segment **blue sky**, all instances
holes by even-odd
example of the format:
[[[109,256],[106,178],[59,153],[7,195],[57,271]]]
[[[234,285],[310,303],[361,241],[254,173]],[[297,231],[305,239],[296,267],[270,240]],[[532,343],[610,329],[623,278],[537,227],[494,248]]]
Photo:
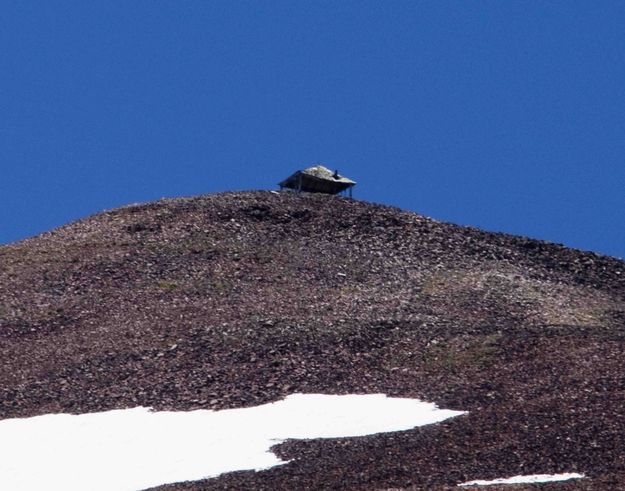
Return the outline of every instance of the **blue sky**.
[[[0,0],[0,244],[22,239],[96,212],[129,203],[230,190],[271,189],[292,171],[320,162],[358,181],[356,198],[398,206],[449,222],[538,238],[625,258],[625,2],[620,1],[330,1],[114,1],[54,1]]]

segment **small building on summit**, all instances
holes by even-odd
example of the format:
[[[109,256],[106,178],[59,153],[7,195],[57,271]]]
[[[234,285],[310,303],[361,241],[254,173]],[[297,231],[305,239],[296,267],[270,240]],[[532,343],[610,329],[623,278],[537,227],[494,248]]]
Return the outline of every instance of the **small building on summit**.
[[[288,188],[300,192],[310,192],[330,194],[334,195],[343,192],[347,193],[351,198],[352,194],[352,189],[356,182],[341,175],[336,171],[333,172],[329,169],[321,165],[318,165],[296,172],[286,179],[279,183],[280,189]]]

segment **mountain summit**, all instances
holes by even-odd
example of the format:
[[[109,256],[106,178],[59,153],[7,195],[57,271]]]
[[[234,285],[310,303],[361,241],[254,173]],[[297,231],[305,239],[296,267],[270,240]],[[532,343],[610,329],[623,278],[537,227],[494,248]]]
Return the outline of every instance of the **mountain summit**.
[[[220,409],[246,407],[277,401],[293,393],[373,394],[424,399],[468,414],[434,426],[366,437],[284,442],[274,451],[289,464],[261,472],[237,472],[202,481],[165,486],[158,489],[455,489],[459,482],[524,474],[581,472],[585,479],[542,485],[542,489],[625,489],[625,359],[625,261],[544,242],[443,223],[399,209],[322,194],[280,192],[248,192],[219,194],[129,206],[83,219],[43,235],[0,248],[0,419],[55,413],[83,413],[141,406],[162,410]]]

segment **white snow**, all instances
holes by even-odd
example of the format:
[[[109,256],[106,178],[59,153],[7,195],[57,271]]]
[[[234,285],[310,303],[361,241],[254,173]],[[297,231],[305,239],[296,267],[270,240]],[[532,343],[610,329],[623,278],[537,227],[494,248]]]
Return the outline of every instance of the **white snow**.
[[[564,473],[560,474],[547,474],[525,475],[519,475],[508,478],[503,478],[492,480],[478,480],[466,482],[458,485],[459,486],[472,486],[479,485],[483,486],[505,484],[536,483],[563,481],[571,479],[576,479],[586,477],[582,474],[574,473]]]
[[[56,414],[0,421],[0,488],[15,491],[47,489],[106,491],[138,490],[169,483],[213,477],[232,471],[265,469],[286,463],[269,451],[271,447],[288,439],[307,439],[363,436],[383,432],[399,431],[442,421],[464,412],[439,409],[433,404],[414,399],[390,398],[382,394],[353,395],[294,394],[281,401],[254,407],[216,411],[200,410],[185,412],[156,412],[144,407],[78,415]]]

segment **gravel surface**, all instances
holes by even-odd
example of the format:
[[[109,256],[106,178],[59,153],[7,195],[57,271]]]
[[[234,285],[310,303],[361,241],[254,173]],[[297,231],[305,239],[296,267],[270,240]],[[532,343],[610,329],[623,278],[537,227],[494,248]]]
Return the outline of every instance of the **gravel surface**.
[[[129,206],[84,219],[32,239],[0,247],[0,418],[21,417],[57,412],[79,413],[142,406],[171,410],[240,408],[274,401],[292,393],[382,393],[431,401],[445,408],[469,411],[468,415],[431,426],[370,437],[286,442],[273,450],[290,464],[265,471],[232,473],[211,480],[158,487],[162,490],[229,489],[347,489],[378,490],[456,489],[456,483],[526,474],[584,473],[588,478],[560,483],[488,487],[482,489],[582,490],[625,489],[625,261],[540,241],[455,226],[394,208],[331,196],[260,191],[218,194]]]

